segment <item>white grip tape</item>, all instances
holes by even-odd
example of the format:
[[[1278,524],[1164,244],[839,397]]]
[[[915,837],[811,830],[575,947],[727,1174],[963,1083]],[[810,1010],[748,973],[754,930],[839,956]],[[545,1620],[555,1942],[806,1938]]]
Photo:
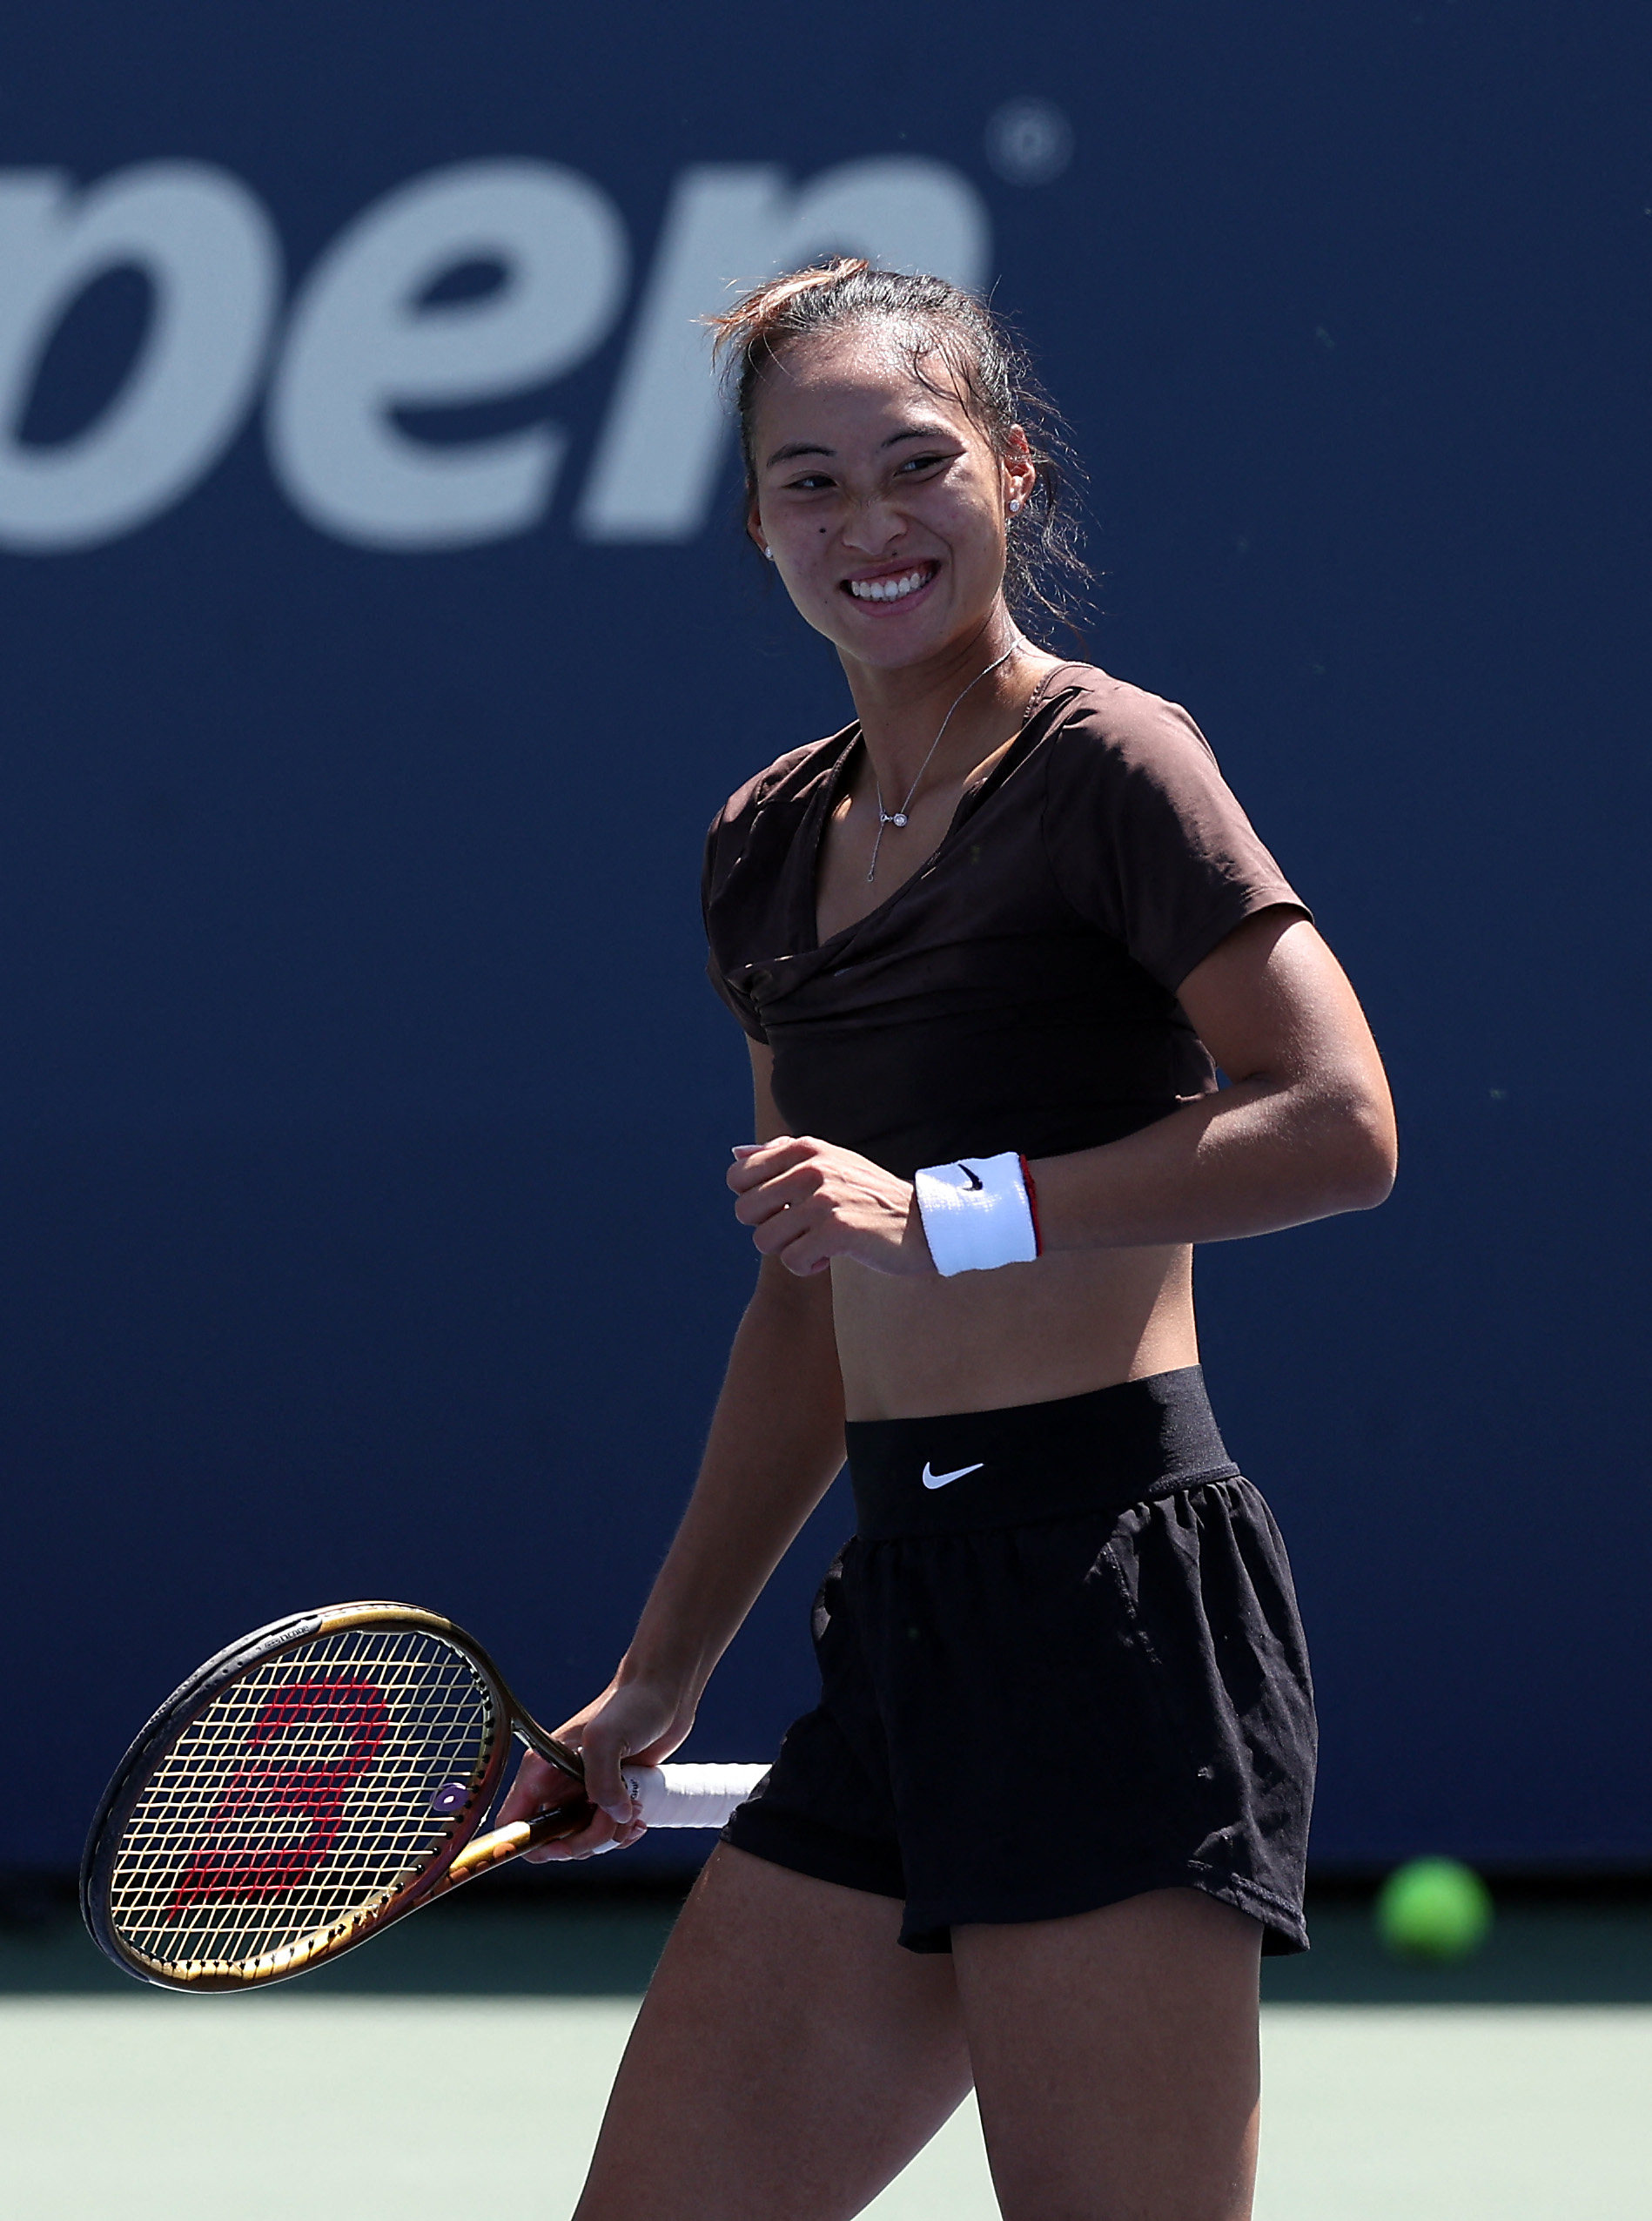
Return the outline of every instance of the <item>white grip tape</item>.
[[[686,1764],[622,1768],[624,1780],[638,1805],[640,1819],[649,1827],[721,1828],[769,1770],[766,1765]]]
[[[963,1160],[918,1169],[914,1177],[915,1190],[932,1260],[942,1276],[1036,1260],[1040,1251],[1033,1213],[1017,1153],[1006,1152],[991,1157]]]

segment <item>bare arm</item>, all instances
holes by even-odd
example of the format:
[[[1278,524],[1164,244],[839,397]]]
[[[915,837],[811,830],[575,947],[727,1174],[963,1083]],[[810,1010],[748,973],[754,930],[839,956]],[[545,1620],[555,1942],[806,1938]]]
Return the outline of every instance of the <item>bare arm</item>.
[[[1346,979],[1312,925],[1277,909],[1246,921],[1192,972],[1179,989],[1183,1008],[1232,1084],[1117,1142],[1033,1162],[1044,1244],[1049,1250],[1139,1247],[1235,1239],[1377,1204],[1389,1193],[1395,1166],[1393,1108],[1376,1047]],[[758,1249],[800,1276],[820,1273],[838,1255],[896,1275],[934,1272],[910,1186],[855,1154],[807,1138],[782,1137],[742,1155],[728,1177]]]
[[[1045,1243],[1051,1249],[1207,1242],[1249,1236],[1380,1203],[1392,1188],[1397,1146],[1392,1103],[1376,1047],[1346,978],[1312,925],[1276,910],[1246,921],[1192,973],[1179,992],[1184,1010],[1231,1084],[1122,1141],[1033,1165]]]
[[[830,1287],[824,1278],[802,1281],[767,1261],[736,1333],[695,1489],[628,1646],[608,1690],[557,1732],[582,1750],[589,1793],[604,1810],[586,1831],[539,1856],[579,1856],[613,1839],[630,1840],[630,1802],[619,1773],[622,1758],[657,1763],[686,1738],[709,1676],[785,1551],[831,1482],[843,1457],[843,1397],[833,1333]],[[559,1782],[532,1757],[525,1760],[500,1818],[527,1817]],[[780,1124],[769,1088],[769,1052],[754,1046],[757,1133],[766,1139]]]

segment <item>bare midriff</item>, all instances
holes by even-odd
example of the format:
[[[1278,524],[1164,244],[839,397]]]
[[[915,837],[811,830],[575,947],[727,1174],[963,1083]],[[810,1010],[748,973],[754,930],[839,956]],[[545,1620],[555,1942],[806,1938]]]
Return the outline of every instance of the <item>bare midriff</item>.
[[[940,1279],[894,1277],[841,1259],[832,1265],[835,1329],[848,1418],[858,1421],[978,1410],[1051,1401],[1199,1362],[1192,1294],[1192,1250],[1185,1245],[1049,1255],[1036,1262]]]

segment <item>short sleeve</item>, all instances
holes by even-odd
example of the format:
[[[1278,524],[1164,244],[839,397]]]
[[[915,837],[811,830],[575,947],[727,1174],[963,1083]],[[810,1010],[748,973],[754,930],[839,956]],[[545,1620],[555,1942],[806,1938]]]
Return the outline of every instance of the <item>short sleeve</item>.
[[[1172,993],[1203,959],[1246,918],[1279,905],[1311,915],[1228,789],[1202,732],[1182,708],[1117,681],[1085,689],[1072,711],[1052,733],[1043,831],[1052,872],[1064,897],[1085,919],[1118,940],[1149,975]]]

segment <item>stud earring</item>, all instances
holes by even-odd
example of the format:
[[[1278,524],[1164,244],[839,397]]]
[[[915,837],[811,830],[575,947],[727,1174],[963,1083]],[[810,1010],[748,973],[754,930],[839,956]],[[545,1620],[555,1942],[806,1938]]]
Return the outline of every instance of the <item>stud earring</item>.
[[[765,546],[762,551],[765,560],[772,563],[776,559],[771,547]]]
[[[1019,512],[1023,506],[1022,497],[1018,495],[1011,498],[1009,506],[1009,514],[1014,515]]]

